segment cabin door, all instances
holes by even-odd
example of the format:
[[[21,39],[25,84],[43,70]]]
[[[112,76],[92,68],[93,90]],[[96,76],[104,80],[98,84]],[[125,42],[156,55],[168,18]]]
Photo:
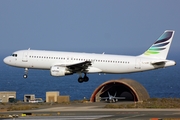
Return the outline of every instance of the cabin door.
[[[24,52],[23,55],[22,62],[28,62],[28,52]]]
[[[135,69],[141,69],[141,59],[137,58],[135,61]]]

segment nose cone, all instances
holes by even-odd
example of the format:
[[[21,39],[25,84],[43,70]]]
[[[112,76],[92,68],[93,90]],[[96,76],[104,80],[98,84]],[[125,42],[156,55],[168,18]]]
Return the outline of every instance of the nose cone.
[[[3,60],[5,64],[8,64],[8,66],[11,61],[9,57],[5,57],[7,58],[3,58],[5,59]]]

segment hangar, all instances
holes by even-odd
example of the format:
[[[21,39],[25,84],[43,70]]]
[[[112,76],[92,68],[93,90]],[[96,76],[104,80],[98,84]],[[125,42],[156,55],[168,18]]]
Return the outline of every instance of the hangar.
[[[130,101],[143,102],[141,101],[145,100],[149,99],[149,95],[146,89],[138,82],[134,80],[128,79],[120,79],[118,80],[111,80],[106,82],[102,84],[96,88],[91,96],[90,101],[93,102],[100,102],[101,98],[104,97],[108,97],[108,93],[114,96],[115,94],[116,96],[117,97],[122,97],[126,98],[124,100],[126,101]]]

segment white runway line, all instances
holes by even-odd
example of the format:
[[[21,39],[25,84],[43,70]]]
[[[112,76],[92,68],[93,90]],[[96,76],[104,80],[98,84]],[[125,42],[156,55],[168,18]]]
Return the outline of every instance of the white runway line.
[[[32,116],[28,117],[23,117],[13,119],[15,120],[51,120],[49,119],[54,120],[92,120],[102,118],[110,117],[113,115],[93,115],[91,116],[38,116],[30,117]],[[8,120],[13,120],[11,119],[5,119]]]
[[[128,119],[141,116],[144,116],[146,114],[139,114],[141,115],[137,115],[125,117],[117,119],[115,120],[121,120]]]

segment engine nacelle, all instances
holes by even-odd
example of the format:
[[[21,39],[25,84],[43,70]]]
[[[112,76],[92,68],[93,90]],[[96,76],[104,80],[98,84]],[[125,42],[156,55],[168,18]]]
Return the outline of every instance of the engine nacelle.
[[[50,70],[51,75],[54,76],[63,76],[68,75],[73,73],[69,73],[71,72],[67,71],[65,67],[56,66],[52,66]]]

